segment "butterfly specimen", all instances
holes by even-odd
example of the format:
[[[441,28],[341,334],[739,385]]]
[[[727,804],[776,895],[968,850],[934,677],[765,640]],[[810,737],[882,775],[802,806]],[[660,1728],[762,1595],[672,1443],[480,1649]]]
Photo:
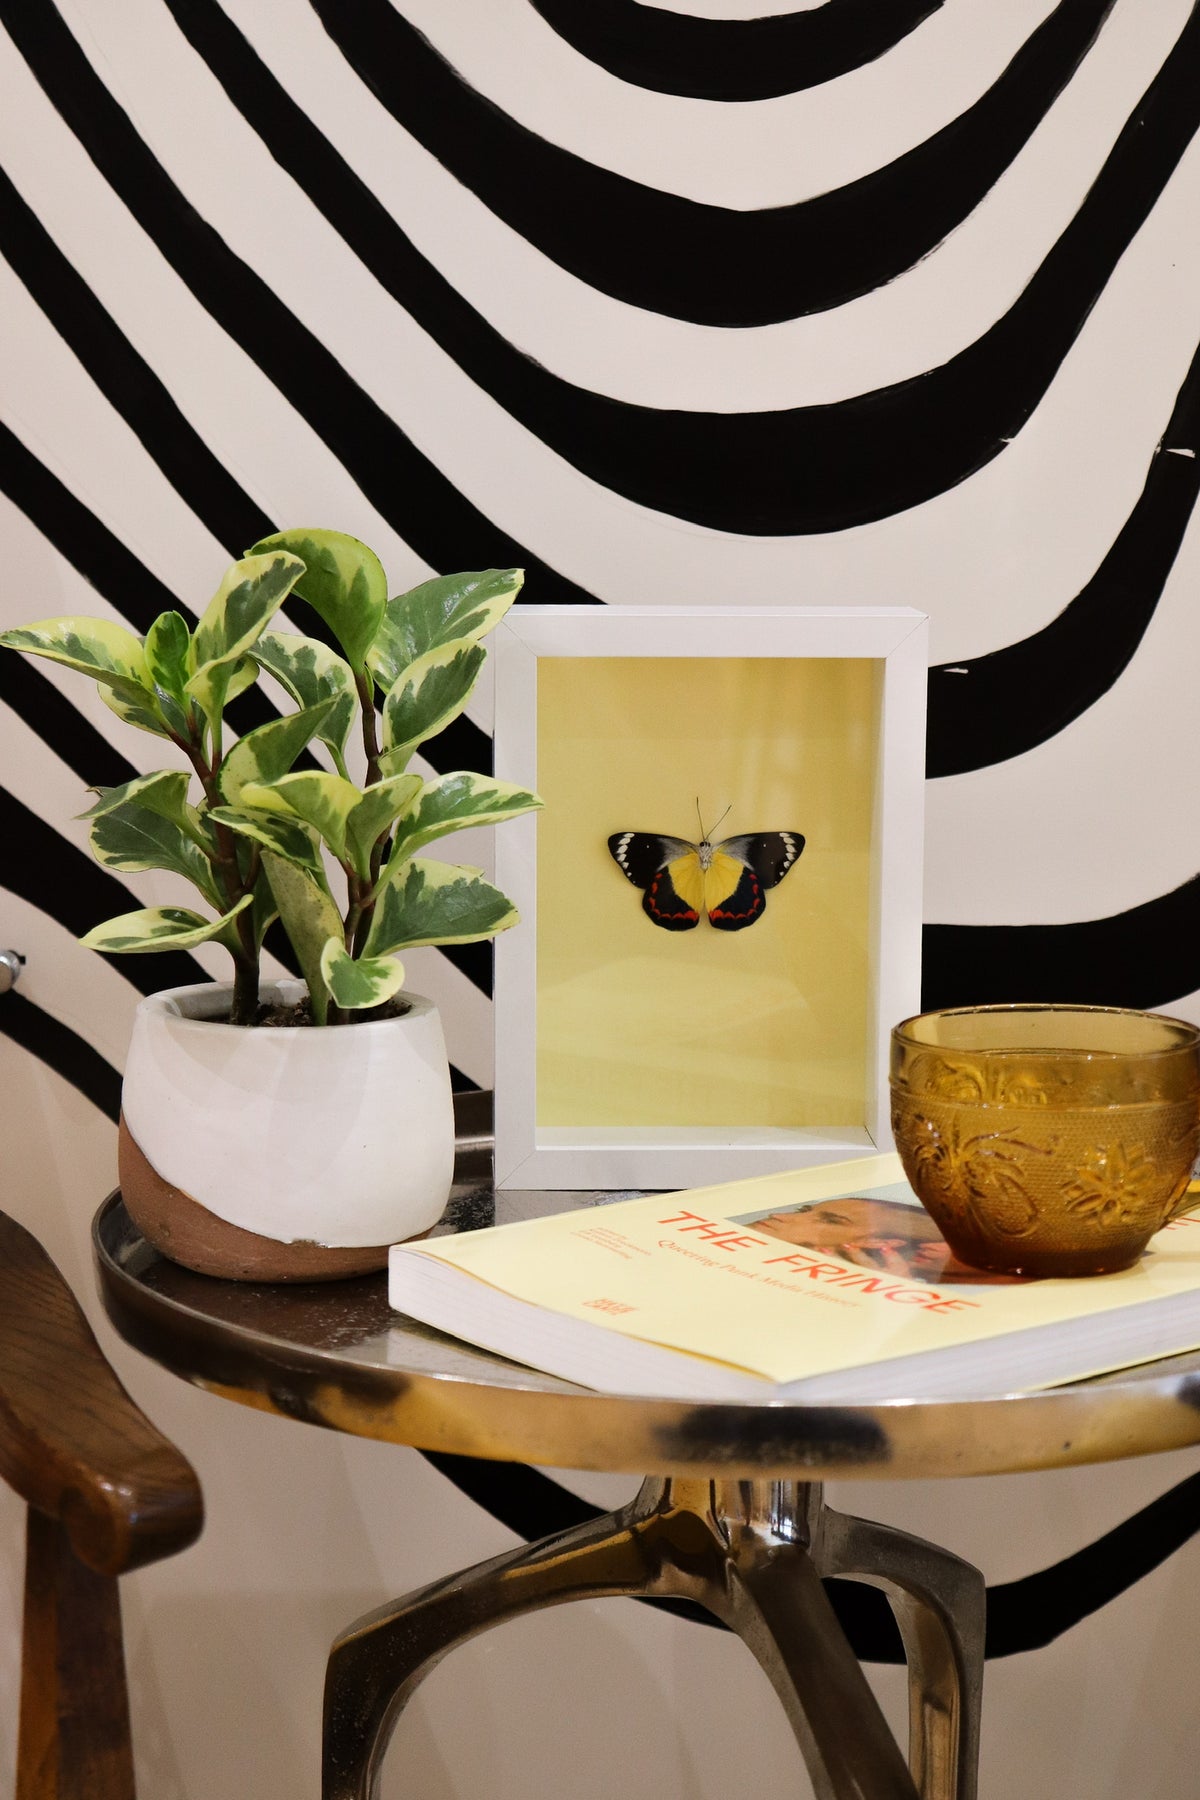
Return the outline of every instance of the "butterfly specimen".
[[[695,928],[704,912],[714,928],[725,931],[741,930],[752,924],[765,911],[765,890],[779,884],[802,853],[806,838],[795,831],[772,831],[735,836],[713,843],[702,822],[700,843],[655,833],[626,830],[608,837],[609,851],[629,881],[644,891],[642,907],[654,924],[675,932]]]

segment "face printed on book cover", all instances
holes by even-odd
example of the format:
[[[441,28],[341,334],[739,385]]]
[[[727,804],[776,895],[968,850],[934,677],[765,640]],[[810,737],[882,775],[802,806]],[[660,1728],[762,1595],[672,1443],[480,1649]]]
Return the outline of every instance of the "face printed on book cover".
[[[930,1284],[945,1285],[950,1283],[999,1284],[1022,1278],[976,1270],[958,1261],[940,1236],[933,1220],[924,1210],[884,1199],[854,1196],[819,1202],[755,1220],[752,1228],[803,1248],[827,1250],[858,1266]]]

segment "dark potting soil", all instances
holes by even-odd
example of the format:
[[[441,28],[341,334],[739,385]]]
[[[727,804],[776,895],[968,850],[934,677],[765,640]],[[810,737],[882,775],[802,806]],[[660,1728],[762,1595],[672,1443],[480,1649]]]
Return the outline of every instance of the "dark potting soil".
[[[287,1006],[260,1004],[255,1021],[255,1027],[278,1027],[289,1028],[313,1025],[310,999],[306,996],[299,1001]],[[394,997],[378,1007],[353,1011],[341,1022],[345,1024],[380,1021],[402,1016],[411,1010],[410,1002],[400,997]]]

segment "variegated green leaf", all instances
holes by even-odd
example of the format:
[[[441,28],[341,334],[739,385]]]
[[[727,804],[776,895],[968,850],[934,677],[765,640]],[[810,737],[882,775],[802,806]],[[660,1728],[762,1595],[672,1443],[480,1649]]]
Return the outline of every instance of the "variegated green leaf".
[[[388,866],[388,873],[427,844],[450,832],[475,826],[497,824],[543,806],[539,796],[516,785],[466,771],[443,774],[426,783],[417,802],[398,825]]]
[[[189,702],[183,688],[190,672],[187,665],[190,637],[187,623],[178,612],[170,611],[162,614],[154,621],[144,641],[144,655],[154,686],[157,709],[176,736],[186,740],[190,734]]]
[[[192,723],[189,713],[189,704],[187,697],[182,703],[162,688],[156,686],[154,693],[157,710],[170,731],[178,739],[185,742],[189,741],[192,730]]]
[[[102,684],[97,690],[100,698],[119,719],[130,726],[165,737],[170,737],[170,732],[158,706],[157,696],[145,690],[137,702],[108,686]]]
[[[411,751],[403,748],[393,752],[381,750],[378,757],[378,764],[381,777],[386,778],[404,773],[411,756]]]
[[[182,875],[197,887],[209,903],[219,908],[223,901],[214,879],[212,865],[198,844],[172,819],[132,799],[109,807],[92,820],[90,832],[92,850],[98,861],[107,867],[131,874],[159,868]]]
[[[0,646],[43,656],[88,675],[138,705],[147,705],[153,684],[140,640],[124,627],[104,619],[70,616],[44,620],[0,634]],[[148,706],[153,710],[152,696]]]
[[[482,877],[478,870],[418,858],[400,865],[378,893],[365,949],[368,955],[382,955],[419,945],[473,942],[488,938],[518,922],[519,915],[507,897]]]
[[[249,839],[305,871],[324,884],[325,876],[319,848],[307,827],[293,814],[260,810],[252,811],[243,806],[223,806],[212,809],[208,816],[214,823],[226,826],[240,836]]]
[[[261,867],[253,890],[251,916],[256,947],[261,950],[266,933],[270,926],[279,915],[279,909],[265,869]]]
[[[240,791],[240,805],[244,816],[302,822],[316,831],[341,863],[350,865],[361,879],[371,877],[371,852],[378,838],[409,807],[423,786],[419,777],[401,776],[382,781],[363,791],[341,777],[323,771],[289,773],[269,782],[245,782]]]
[[[182,700],[185,684],[191,672],[188,663],[191,635],[186,621],[178,611],[167,611],[158,616],[152,624],[144,640],[144,656],[153,683],[178,700]]]
[[[304,572],[302,563],[294,556],[279,553],[247,556],[230,567],[192,634],[189,656],[190,677],[185,690],[199,704],[211,722],[220,717],[235,670],[249,652],[270,619]]]
[[[296,758],[314,736],[319,735],[334,701],[328,700],[317,705],[272,721],[251,731],[228,751],[220,768],[219,785],[225,801],[236,805],[247,782],[272,782],[290,770]]]
[[[324,948],[321,959],[322,974],[335,1004],[347,1010],[356,1010],[378,1006],[394,996],[403,986],[404,970],[402,965],[390,958],[351,957],[346,951],[341,938],[331,937]]]
[[[274,534],[254,546],[254,553],[282,550],[302,559],[306,568],[302,579],[297,582],[296,591],[329,624],[352,668],[361,669],[380,622],[387,599],[386,575],[377,556],[357,539],[333,530],[297,528]]]
[[[494,627],[509,609],[524,581],[522,569],[492,570],[438,576],[388,601],[367,664],[381,687],[387,692],[412,662],[436,647],[458,640],[477,641]]]
[[[129,801],[136,801],[143,807],[173,821],[185,829],[194,821],[194,816],[186,801],[190,778],[187,772],[178,770],[163,770],[134,778],[117,786],[96,789],[98,797],[92,808],[77,816],[83,819],[94,819]]]
[[[191,636],[183,612],[161,612],[146,634],[146,666],[153,682],[160,712],[177,738],[187,739],[191,734],[191,702],[183,690],[191,671],[187,663],[187,653],[191,648]]]
[[[348,817],[346,838],[349,857],[361,879],[369,879],[372,850],[380,836],[391,827],[395,820],[403,815],[421,791],[424,784],[419,776],[402,774],[370,785]]]
[[[240,695],[254,685],[258,677],[258,665],[253,656],[245,656],[235,663],[228,681],[224,703],[228,705]]]
[[[482,646],[459,639],[421,655],[406,669],[386,695],[383,705],[383,740],[391,773],[399,773],[398,759],[406,760],[421,743],[439,732],[463,711],[487,656]]]
[[[316,830],[340,862],[345,863],[350,860],[347,838],[349,816],[363,797],[363,791],[343,777],[323,771],[311,772],[303,771],[285,775],[270,783],[249,783],[242,789],[241,806],[300,818]]]
[[[116,954],[189,949],[203,942],[219,938],[227,942],[236,938],[236,917],[252,902],[248,894],[229,912],[213,921],[182,907],[159,907],[142,909],[122,915],[94,928],[79,940],[82,945],[109,954]]]
[[[189,663],[192,675],[209,664],[247,656],[267,623],[305,571],[297,558],[284,552],[245,555],[226,570],[217,591],[198,621],[192,636]]]
[[[353,673],[348,663],[318,639],[282,632],[267,632],[258,640],[253,652],[255,660],[277,679],[297,704],[307,709],[328,701],[332,706],[316,736],[341,754],[359,703]]]
[[[326,1022],[329,1000],[328,991],[321,969],[321,954],[329,938],[341,939],[342,919],[326,887],[298,867],[264,849],[262,866],[269,880],[282,924],[287,933],[309,991],[314,1020],[320,1025]]]

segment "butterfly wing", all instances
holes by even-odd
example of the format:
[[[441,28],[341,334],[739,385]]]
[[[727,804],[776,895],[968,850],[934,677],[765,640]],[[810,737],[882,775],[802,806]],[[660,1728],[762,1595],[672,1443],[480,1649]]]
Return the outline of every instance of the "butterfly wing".
[[[628,879],[639,888],[644,889],[649,886],[655,874],[673,860],[690,853],[696,854],[697,846],[685,840],[657,833],[626,831],[611,835],[607,840],[610,853]]]
[[[802,853],[806,840],[802,834],[792,831],[775,831],[731,837],[717,844],[717,852],[735,858],[753,871],[765,889],[780,883]]]
[[[696,844],[662,834],[628,831],[609,836],[608,843],[610,853],[628,879],[644,892],[642,906],[647,915],[656,925],[669,930],[693,929],[699,922],[704,892],[704,880]]]
[[[801,854],[806,841],[802,833],[781,831],[741,835],[724,840],[715,847],[705,878],[704,904],[713,928],[729,931],[744,929],[757,920],[765,909],[765,890],[779,884]]]

